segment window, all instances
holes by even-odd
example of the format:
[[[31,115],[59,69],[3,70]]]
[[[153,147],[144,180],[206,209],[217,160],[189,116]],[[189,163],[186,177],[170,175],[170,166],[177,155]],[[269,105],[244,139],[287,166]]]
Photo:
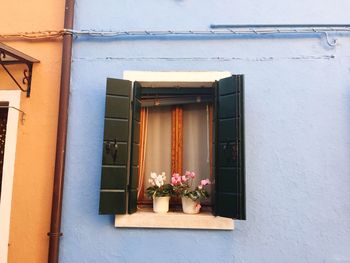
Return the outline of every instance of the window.
[[[170,182],[171,174],[175,173],[184,174],[186,170],[196,172],[197,176],[195,180],[195,184],[199,184],[200,180],[210,178],[213,182],[212,169],[212,131],[213,127],[212,120],[212,89],[196,87],[191,89],[178,87],[174,89],[170,87],[156,88],[148,88],[144,86],[148,83],[141,83],[141,111],[140,124],[139,157],[138,161],[139,167],[138,201],[139,209],[150,207],[152,200],[146,197],[144,189],[150,186],[148,180],[151,172],[165,172],[167,176],[167,181]],[[171,202],[172,210],[181,210],[180,200],[172,197]],[[210,203],[210,199],[202,203],[203,209],[208,210]]]
[[[214,82],[198,83],[196,87],[191,87],[192,83],[162,83],[132,82],[127,80],[107,79],[105,120],[101,185],[99,214],[131,214],[137,212],[137,199],[140,184],[139,171],[140,125],[142,104],[153,103],[156,98],[164,105],[175,105],[184,104],[188,107],[197,101],[198,97],[205,102],[213,106],[212,162],[211,171],[215,181],[213,194],[213,215],[238,219],[245,219],[244,143],[243,86],[243,75],[234,75]],[[168,94],[165,99],[164,94]]]
[[[7,119],[8,113],[8,103],[0,102],[0,201],[1,199],[1,189],[3,173],[4,154],[5,150],[6,134]]]
[[[0,262],[7,262],[10,223],[12,194],[15,163],[16,146],[18,125],[19,113],[16,109],[20,109],[20,99],[21,93],[20,91],[6,90],[0,90],[0,108],[5,109],[2,113],[3,123],[5,122],[5,115],[7,115],[6,120],[6,131],[5,144],[1,143],[4,150],[3,154],[2,175],[1,191],[0,214],[0,227],[1,231],[0,240]],[[2,136],[5,135],[3,130]]]

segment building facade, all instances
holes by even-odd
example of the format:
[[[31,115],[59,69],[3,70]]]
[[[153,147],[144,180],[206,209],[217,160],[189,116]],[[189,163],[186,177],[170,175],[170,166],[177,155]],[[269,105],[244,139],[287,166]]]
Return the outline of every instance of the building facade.
[[[148,36],[146,30],[208,31],[211,24],[260,24],[346,23],[349,6],[347,1],[338,1],[337,5],[329,1],[323,1],[316,4],[312,1],[297,2],[253,1],[162,1],[133,2],[127,1],[104,1],[84,3],[77,0],[75,14],[75,30],[115,31],[143,31],[140,36],[106,37],[77,36],[73,45],[71,89],[63,210],[60,262],[201,262],[350,262],[349,246],[350,240],[349,162],[350,126],[349,122],[350,40],[346,34],[248,35],[184,35]],[[114,216],[98,215],[106,84],[106,78],[128,79],[129,71],[152,72],[227,72],[245,75],[246,221],[235,221],[234,231],[119,228],[114,227]],[[337,38],[337,46],[331,46],[333,38]]]
[[[51,205],[56,142],[61,55],[62,43],[58,39],[26,40],[19,38],[2,38],[0,41],[8,46],[40,61],[33,66],[30,98],[26,96],[26,92],[21,92],[13,81],[2,67],[0,71],[0,101],[10,107],[7,113],[7,125],[3,173],[2,178],[0,228],[1,226],[0,243],[0,262],[47,262],[49,240],[47,234],[50,228]],[[0,18],[1,28],[1,35],[17,34],[21,32],[37,32],[47,30],[61,30],[63,25],[64,1],[33,1],[35,2],[9,1],[4,6],[7,12],[3,12]],[[21,86],[25,89],[26,85],[22,85],[23,71],[28,68],[22,64],[8,65],[7,67]]]
[[[349,124],[350,42],[349,33],[315,32],[312,26],[306,26],[312,33],[282,34],[278,32],[267,34],[255,31],[256,27],[246,26],[247,33],[236,34],[226,28],[213,30],[211,24],[343,24],[348,22],[349,2],[342,0],[337,2],[325,1],[317,3],[305,1],[301,4],[289,0],[282,3],[271,1],[187,1],[183,0],[138,2],[132,1],[98,1],[86,3],[76,0],[75,5],[75,18],[69,112],[69,120],[62,216],[62,232],[59,262],[249,262],[350,262],[350,201],[349,197],[350,167],[348,160],[350,141]],[[172,86],[194,84],[198,88],[232,75],[244,76],[245,170],[245,210],[239,217],[247,220],[197,221],[184,223],[187,217],[176,215],[172,220],[173,226],[163,229],[159,220],[154,228],[145,228],[144,217],[136,215],[136,220],[120,215],[100,215],[101,174],[103,154],[104,128],[107,82],[108,78],[130,80],[122,83],[146,85],[159,85],[170,81]],[[21,38],[1,39],[1,42],[40,61],[34,64],[30,97],[18,90],[6,72],[0,70],[0,162],[1,166],[0,233],[0,262],[46,262],[48,255],[51,204],[55,158],[62,42],[60,37],[28,41]],[[6,4],[6,11],[1,16],[1,36],[23,32],[36,32],[62,30],[65,1],[51,2],[41,1],[22,3],[16,0]],[[203,137],[193,154],[181,159],[178,164],[186,169],[199,159],[206,165],[212,161],[206,151],[210,152],[210,119],[208,106],[206,115],[203,109],[201,126],[197,125],[197,135],[190,138]],[[157,138],[167,138],[164,131],[171,130],[170,121],[157,123],[155,118],[149,121],[149,130],[157,130]],[[10,65],[9,69],[20,82],[23,77],[23,65]],[[164,167],[159,160],[144,170],[155,169],[160,172]],[[193,149],[191,142],[187,139],[181,148]],[[198,229],[174,229],[180,225]],[[171,149],[162,140],[159,147]],[[191,123],[191,118],[184,116],[184,123]],[[120,189],[112,189],[111,193],[119,193]],[[168,177],[172,168],[166,166]],[[123,94],[114,97],[129,97]],[[163,158],[157,151],[157,158]]]

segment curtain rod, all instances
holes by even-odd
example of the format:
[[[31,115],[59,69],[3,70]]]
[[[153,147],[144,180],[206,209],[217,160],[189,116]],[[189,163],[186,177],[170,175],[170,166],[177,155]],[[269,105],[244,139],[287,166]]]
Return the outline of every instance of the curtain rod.
[[[349,29],[350,28],[350,24],[211,24],[210,27],[211,28],[215,29],[220,28],[337,28],[341,30],[343,28]]]
[[[179,105],[188,104],[192,104],[211,103],[213,99],[206,96],[197,96],[195,97],[183,99],[171,98],[162,98],[142,99],[141,102],[141,106],[144,107],[153,107],[168,106]]]

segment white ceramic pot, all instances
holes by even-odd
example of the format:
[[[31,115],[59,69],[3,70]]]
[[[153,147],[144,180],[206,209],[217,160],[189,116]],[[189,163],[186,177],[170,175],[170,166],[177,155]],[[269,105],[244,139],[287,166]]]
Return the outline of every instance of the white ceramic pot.
[[[169,210],[169,204],[170,196],[165,196],[167,197],[153,197],[153,211],[157,213],[167,213]]]
[[[191,199],[187,197],[182,197],[182,204],[183,212],[187,214],[195,214],[199,213],[201,207],[199,202],[198,201],[194,201]]]

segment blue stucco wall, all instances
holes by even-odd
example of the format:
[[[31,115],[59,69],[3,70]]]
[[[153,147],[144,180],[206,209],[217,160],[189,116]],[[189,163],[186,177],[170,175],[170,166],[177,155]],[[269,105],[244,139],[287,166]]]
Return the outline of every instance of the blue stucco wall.
[[[284,36],[280,38],[273,37],[257,38],[176,38],[104,40],[74,39],[69,123],[62,225],[63,236],[60,251],[60,262],[66,263],[101,262],[245,262],[249,263],[264,262],[350,262],[350,37],[338,36],[338,46],[331,49],[321,37],[301,36],[297,38]],[[164,71],[228,71],[245,74],[246,92],[246,155],[247,221],[236,222],[236,230],[227,232],[213,231],[122,229],[114,229],[112,216],[98,216],[98,210],[105,85],[107,77],[121,78],[124,70]],[[76,4],[75,29],[115,30],[206,29],[212,23],[347,23],[350,2],[346,0],[332,1],[235,1],[171,0],[157,1],[113,0],[87,1],[78,0]]]

